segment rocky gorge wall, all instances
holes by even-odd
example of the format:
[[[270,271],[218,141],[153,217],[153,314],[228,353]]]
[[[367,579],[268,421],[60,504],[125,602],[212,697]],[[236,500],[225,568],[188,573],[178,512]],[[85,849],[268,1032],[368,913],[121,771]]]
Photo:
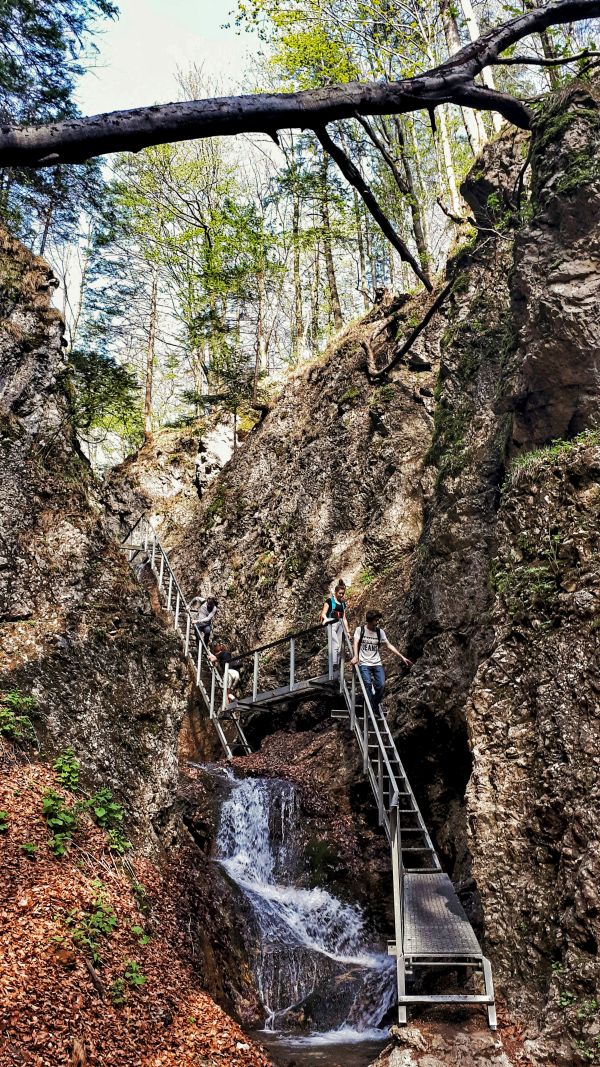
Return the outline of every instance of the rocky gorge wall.
[[[271,412],[202,495],[173,494],[166,509],[138,490],[127,505],[132,515],[148,505],[161,514],[161,534],[188,589],[220,596],[219,631],[240,650],[316,621],[324,593],[339,574],[349,583],[353,623],[369,603],[382,607],[388,632],[416,663],[408,675],[390,664],[387,705],[410,777],[444,860],[492,958],[504,1009],[519,1042],[515,1061],[559,1065],[598,1058],[598,732],[598,494],[600,443],[598,316],[600,176],[597,163],[598,97],[594,86],[573,86],[552,97],[539,111],[530,154],[528,138],[508,131],[484,150],[463,191],[480,228],[477,238],[459,249],[448,269],[455,283],[443,310],[420,337],[411,356],[377,384],[367,374],[364,344],[367,340],[381,368],[423,312],[423,298],[393,297],[347,331],[322,359],[296,373]],[[256,737],[277,727],[292,751],[301,720],[263,722]],[[434,1052],[417,1041],[410,1063]],[[124,505],[123,472],[115,472],[113,485]],[[126,473],[145,466],[143,450]],[[447,1050],[438,1062],[455,1062]]]

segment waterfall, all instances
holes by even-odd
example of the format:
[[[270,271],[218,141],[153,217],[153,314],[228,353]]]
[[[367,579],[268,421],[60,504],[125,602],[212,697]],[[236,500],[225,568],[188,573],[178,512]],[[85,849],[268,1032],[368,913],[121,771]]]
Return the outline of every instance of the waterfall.
[[[261,944],[254,965],[258,991],[265,1010],[265,1030],[288,1030],[300,1026],[321,1030],[346,1028],[363,1032],[378,1026],[395,1001],[394,962],[369,944],[364,917],[359,907],[340,901],[324,888],[303,888],[295,884],[302,870],[297,796],[293,784],[279,780],[231,778],[231,792],[222,805],[217,843],[219,861],[250,902]]]

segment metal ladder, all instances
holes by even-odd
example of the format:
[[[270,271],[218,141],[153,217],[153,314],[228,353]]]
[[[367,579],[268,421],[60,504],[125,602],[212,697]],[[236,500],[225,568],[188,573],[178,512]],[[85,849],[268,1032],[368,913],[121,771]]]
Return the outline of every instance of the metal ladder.
[[[388,945],[388,952],[396,957],[398,996],[398,1020],[401,1025],[407,1024],[407,1005],[445,1003],[486,1005],[490,1029],[496,1030],[497,1022],[491,965],[484,955],[449,877],[444,873],[400,758],[382,707],[374,711],[358,668],[350,663],[353,648],[345,633],[339,668],[339,688],[345,702],[351,729],[358,743],[363,759],[363,769],[371,785],[378,809],[379,823],[384,828],[391,850],[394,908],[395,940]],[[406,992],[406,979],[425,969],[461,969],[482,974],[484,994],[464,993],[415,994]]]
[[[235,741],[228,740],[221,719],[227,705],[227,666],[223,678],[209,659],[207,646],[202,636],[193,630],[192,614],[168,559],[168,555],[150,522],[143,515],[129,531],[120,546],[127,554],[130,564],[134,567],[148,565],[156,580],[159,594],[175,629],[182,641],[186,660],[194,675],[194,679],[227,758],[233,757],[232,745],[239,745],[247,755],[252,751],[239,720],[234,714],[231,718],[237,736]],[[197,641],[197,651],[193,646]]]

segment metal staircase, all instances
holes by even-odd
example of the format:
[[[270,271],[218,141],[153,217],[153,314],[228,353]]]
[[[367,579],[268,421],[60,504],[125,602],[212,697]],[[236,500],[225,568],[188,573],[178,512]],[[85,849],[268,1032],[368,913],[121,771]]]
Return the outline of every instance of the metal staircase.
[[[143,515],[130,530],[121,545],[134,569],[140,570],[147,565],[155,577],[160,597],[183,644],[185,657],[226,756],[231,758],[236,748],[241,748],[245,754],[250,754],[251,750],[238,716],[233,714],[227,720],[221,717],[227,705],[227,668],[223,678],[208,657],[208,649],[201,635],[195,631],[191,612],[168,559],[168,554],[149,521]]]
[[[352,647],[345,634],[339,665],[334,664],[331,625],[312,626],[235,657],[235,666],[249,679],[246,695],[228,704],[228,666],[223,676],[209,663],[206,644],[200,638],[195,652],[192,616],[168,560],[166,552],[149,522],[143,516],[129,533],[122,546],[133,566],[150,566],[165,606],[182,640],[185,653],[210,716],[228,758],[237,745],[247,754],[251,751],[240,721],[241,713],[323,697],[344,699],[344,712],[333,712],[336,719],[343,718],[356,739],[362,757],[363,769],[374,793],[379,819],[391,847],[395,936],[388,949],[396,958],[399,1024],[406,1024],[408,1005],[445,1003],[486,1005],[490,1029],[497,1029],[492,971],[448,875],[444,873],[400,758],[382,707],[375,713],[359,670],[351,664]],[[407,980],[435,970],[440,980],[451,970],[481,975],[485,992],[407,992]],[[236,737],[227,739],[225,728],[232,724]]]

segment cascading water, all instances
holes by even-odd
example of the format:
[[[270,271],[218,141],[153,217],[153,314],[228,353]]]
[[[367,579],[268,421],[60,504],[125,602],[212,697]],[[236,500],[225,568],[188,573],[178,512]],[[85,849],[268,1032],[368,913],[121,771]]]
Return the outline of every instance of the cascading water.
[[[304,889],[296,884],[302,869],[297,798],[292,783],[277,780],[251,779],[236,780],[231,776],[231,792],[222,805],[217,843],[220,862],[248,899],[256,920],[260,946],[255,963],[257,987],[265,1010],[265,1030],[290,1030],[302,1026],[323,1032],[335,1030],[346,1035],[366,1033],[379,1026],[395,1000],[394,963],[386,956],[370,947],[360,908],[341,902],[323,888]]]

